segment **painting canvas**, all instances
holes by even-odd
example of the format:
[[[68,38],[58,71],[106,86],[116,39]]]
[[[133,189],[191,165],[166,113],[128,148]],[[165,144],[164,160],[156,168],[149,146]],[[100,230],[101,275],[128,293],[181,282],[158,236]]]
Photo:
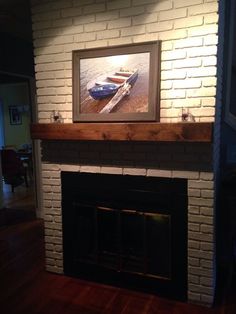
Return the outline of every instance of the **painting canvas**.
[[[75,51],[73,53],[73,115],[74,121],[148,121],[153,121],[158,119],[158,112],[159,104],[158,100],[159,90],[159,42],[153,42],[142,44],[121,46],[117,47]]]
[[[17,106],[10,106],[9,108],[10,124],[13,125],[18,125],[22,124],[22,118],[21,114],[18,109]]]

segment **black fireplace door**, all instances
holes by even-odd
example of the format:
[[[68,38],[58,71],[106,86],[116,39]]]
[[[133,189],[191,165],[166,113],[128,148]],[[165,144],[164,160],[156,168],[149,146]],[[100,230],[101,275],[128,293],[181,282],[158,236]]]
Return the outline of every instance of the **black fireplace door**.
[[[127,288],[149,292],[184,300],[186,299],[187,285],[187,192],[186,180],[96,174],[62,172],[62,197],[64,264],[64,271],[66,275],[92,280]]]

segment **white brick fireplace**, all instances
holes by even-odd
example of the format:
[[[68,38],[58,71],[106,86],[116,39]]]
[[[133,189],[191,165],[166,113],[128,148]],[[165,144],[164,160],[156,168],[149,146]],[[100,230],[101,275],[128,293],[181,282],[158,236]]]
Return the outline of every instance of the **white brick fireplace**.
[[[188,180],[188,297],[190,301],[211,304],[214,296],[214,216],[213,212],[214,200],[214,181],[211,165],[212,148],[205,144],[188,144],[138,143],[134,144],[128,143],[98,143],[82,142],[78,143],[70,142],[47,142],[43,142],[42,182],[42,191],[45,226],[46,258],[46,269],[53,272],[63,273],[62,223],[61,200],[61,182],[60,175],[61,171],[66,171],[128,175],[151,176],[165,178],[184,178]]]
[[[37,96],[38,123],[50,123],[51,110],[59,110],[65,123],[72,123],[72,50],[96,47],[103,47],[157,40],[162,40],[161,67],[160,122],[176,123],[180,121],[180,112],[182,107],[189,109],[196,122],[215,122],[216,96],[216,84],[218,29],[218,0],[156,0],[98,1],[93,0],[75,1],[31,0],[32,10]],[[45,220],[46,266],[48,271],[63,273],[62,221],[61,214],[61,189],[60,172],[66,171],[161,177],[188,179],[188,301],[209,305],[213,303],[215,290],[214,207],[215,182],[213,153],[216,149],[213,143],[138,142],[80,141],[51,141],[43,140],[42,144],[42,178],[41,197],[43,201],[42,215]]]

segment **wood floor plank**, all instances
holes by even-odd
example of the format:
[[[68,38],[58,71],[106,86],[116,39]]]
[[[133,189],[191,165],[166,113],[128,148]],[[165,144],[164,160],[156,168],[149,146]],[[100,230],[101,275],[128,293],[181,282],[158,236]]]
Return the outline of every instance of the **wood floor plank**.
[[[80,314],[97,314],[101,313],[106,314],[236,314],[236,305],[235,300],[236,292],[235,288],[228,292],[228,297],[216,307],[212,309],[196,305],[189,304],[161,298],[157,296],[99,284],[55,274],[44,271],[44,252],[43,229],[43,221],[37,220],[15,225],[0,231],[0,260],[0,313],[7,314]]]

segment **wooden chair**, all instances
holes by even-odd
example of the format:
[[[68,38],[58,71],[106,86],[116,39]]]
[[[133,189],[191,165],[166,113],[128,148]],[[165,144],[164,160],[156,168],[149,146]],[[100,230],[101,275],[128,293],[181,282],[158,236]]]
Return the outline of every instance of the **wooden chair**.
[[[2,171],[2,173],[5,184],[10,184],[12,189],[12,192],[14,192],[14,188],[24,183],[25,183],[26,187],[28,187],[27,173],[26,169],[23,164],[19,157],[17,155],[16,151],[11,149],[4,149],[2,150],[1,151]]]

